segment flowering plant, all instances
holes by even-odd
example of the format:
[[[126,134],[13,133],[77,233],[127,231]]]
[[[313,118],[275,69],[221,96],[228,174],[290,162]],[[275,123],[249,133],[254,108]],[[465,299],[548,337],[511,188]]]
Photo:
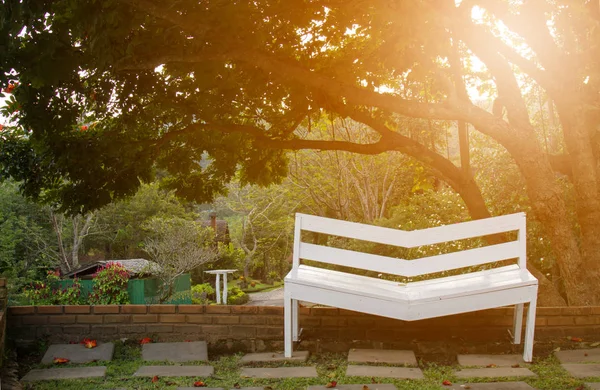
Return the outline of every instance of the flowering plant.
[[[61,288],[58,284],[60,280],[60,272],[56,270],[54,271],[47,271],[46,281],[33,282],[29,287],[24,290],[24,295],[30,300],[32,305],[75,305],[81,303],[81,285],[78,279],[76,277],[70,286]]]
[[[127,291],[127,287],[130,277],[129,273],[123,265],[117,262],[109,262],[98,270],[93,276],[94,284],[93,292],[89,296],[90,304],[125,304],[129,303],[129,296]]]

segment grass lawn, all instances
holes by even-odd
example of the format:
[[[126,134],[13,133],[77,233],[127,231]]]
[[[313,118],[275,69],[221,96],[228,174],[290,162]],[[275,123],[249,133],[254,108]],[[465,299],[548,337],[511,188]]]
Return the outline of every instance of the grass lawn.
[[[25,389],[48,390],[58,390],[113,389],[117,388],[136,389],[175,389],[179,387],[192,387],[195,381],[202,380],[210,387],[220,387],[231,390],[236,384],[243,386],[263,386],[267,388],[296,390],[303,389],[310,385],[324,385],[335,379],[339,384],[370,383],[374,380],[383,383],[393,383],[399,389],[410,390],[439,390],[444,380],[458,382],[454,376],[452,367],[421,363],[425,378],[421,380],[397,380],[381,378],[344,377],[347,365],[346,354],[342,353],[312,355],[306,365],[316,365],[319,378],[278,380],[272,379],[259,379],[241,378],[239,371],[241,366],[240,359],[242,355],[222,356],[208,362],[194,362],[186,364],[193,365],[211,364],[216,369],[212,378],[192,378],[162,377],[154,384],[151,378],[136,378],[131,375],[144,363],[141,359],[141,347],[134,342],[124,342],[116,341],[115,346],[115,354],[113,360],[104,364],[99,362],[82,365],[68,365],[66,367],[107,365],[107,377],[98,379],[49,381],[26,384]],[[561,367],[555,357],[551,356],[535,362],[530,369],[538,374],[539,378],[526,378],[525,381],[535,388],[544,390],[581,389],[584,381],[569,376]],[[165,362],[145,362],[145,365],[165,365]],[[24,371],[28,368],[40,368],[45,366],[33,364],[29,367],[22,367]],[[268,364],[273,367],[286,365],[286,363]],[[519,380],[515,378],[503,378],[503,380]],[[290,365],[302,365],[295,363]],[[479,380],[484,382],[490,380]]]
[[[264,292],[272,290],[283,286],[283,282],[281,281],[274,282],[273,284],[265,284],[260,281],[256,280],[255,286],[253,287],[248,283],[247,287],[241,290],[247,293]],[[232,281],[228,281],[228,288],[234,287],[239,287],[240,281],[237,279]]]

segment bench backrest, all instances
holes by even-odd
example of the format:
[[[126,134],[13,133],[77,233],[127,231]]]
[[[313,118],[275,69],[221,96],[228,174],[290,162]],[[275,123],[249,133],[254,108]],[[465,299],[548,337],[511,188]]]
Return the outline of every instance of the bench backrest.
[[[412,231],[406,231],[296,213],[293,260],[293,270],[297,269],[302,259],[409,277],[480,265],[518,257],[518,263],[521,268],[526,269],[526,219],[524,213],[520,213]],[[408,248],[437,244],[452,241],[514,231],[518,231],[517,240],[503,243],[411,260],[407,260],[307,243],[301,241],[301,231],[307,231]]]

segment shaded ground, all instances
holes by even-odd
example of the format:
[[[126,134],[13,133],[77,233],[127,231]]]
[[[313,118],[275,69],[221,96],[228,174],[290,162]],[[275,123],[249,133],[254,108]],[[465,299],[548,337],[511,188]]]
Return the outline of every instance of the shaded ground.
[[[283,297],[284,291],[283,287],[264,292],[253,293],[249,294],[250,300],[246,305],[253,306],[283,306]]]

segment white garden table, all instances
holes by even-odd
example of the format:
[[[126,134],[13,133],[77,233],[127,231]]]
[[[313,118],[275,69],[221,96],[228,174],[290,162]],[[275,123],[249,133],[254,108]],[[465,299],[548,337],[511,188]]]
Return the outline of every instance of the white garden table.
[[[222,274],[224,287],[223,288],[223,300],[225,305],[227,305],[227,273],[232,273],[238,271],[234,269],[226,269],[224,270],[217,270],[205,271],[205,273],[212,274],[216,275],[216,296],[217,304],[221,304],[220,280]]]

